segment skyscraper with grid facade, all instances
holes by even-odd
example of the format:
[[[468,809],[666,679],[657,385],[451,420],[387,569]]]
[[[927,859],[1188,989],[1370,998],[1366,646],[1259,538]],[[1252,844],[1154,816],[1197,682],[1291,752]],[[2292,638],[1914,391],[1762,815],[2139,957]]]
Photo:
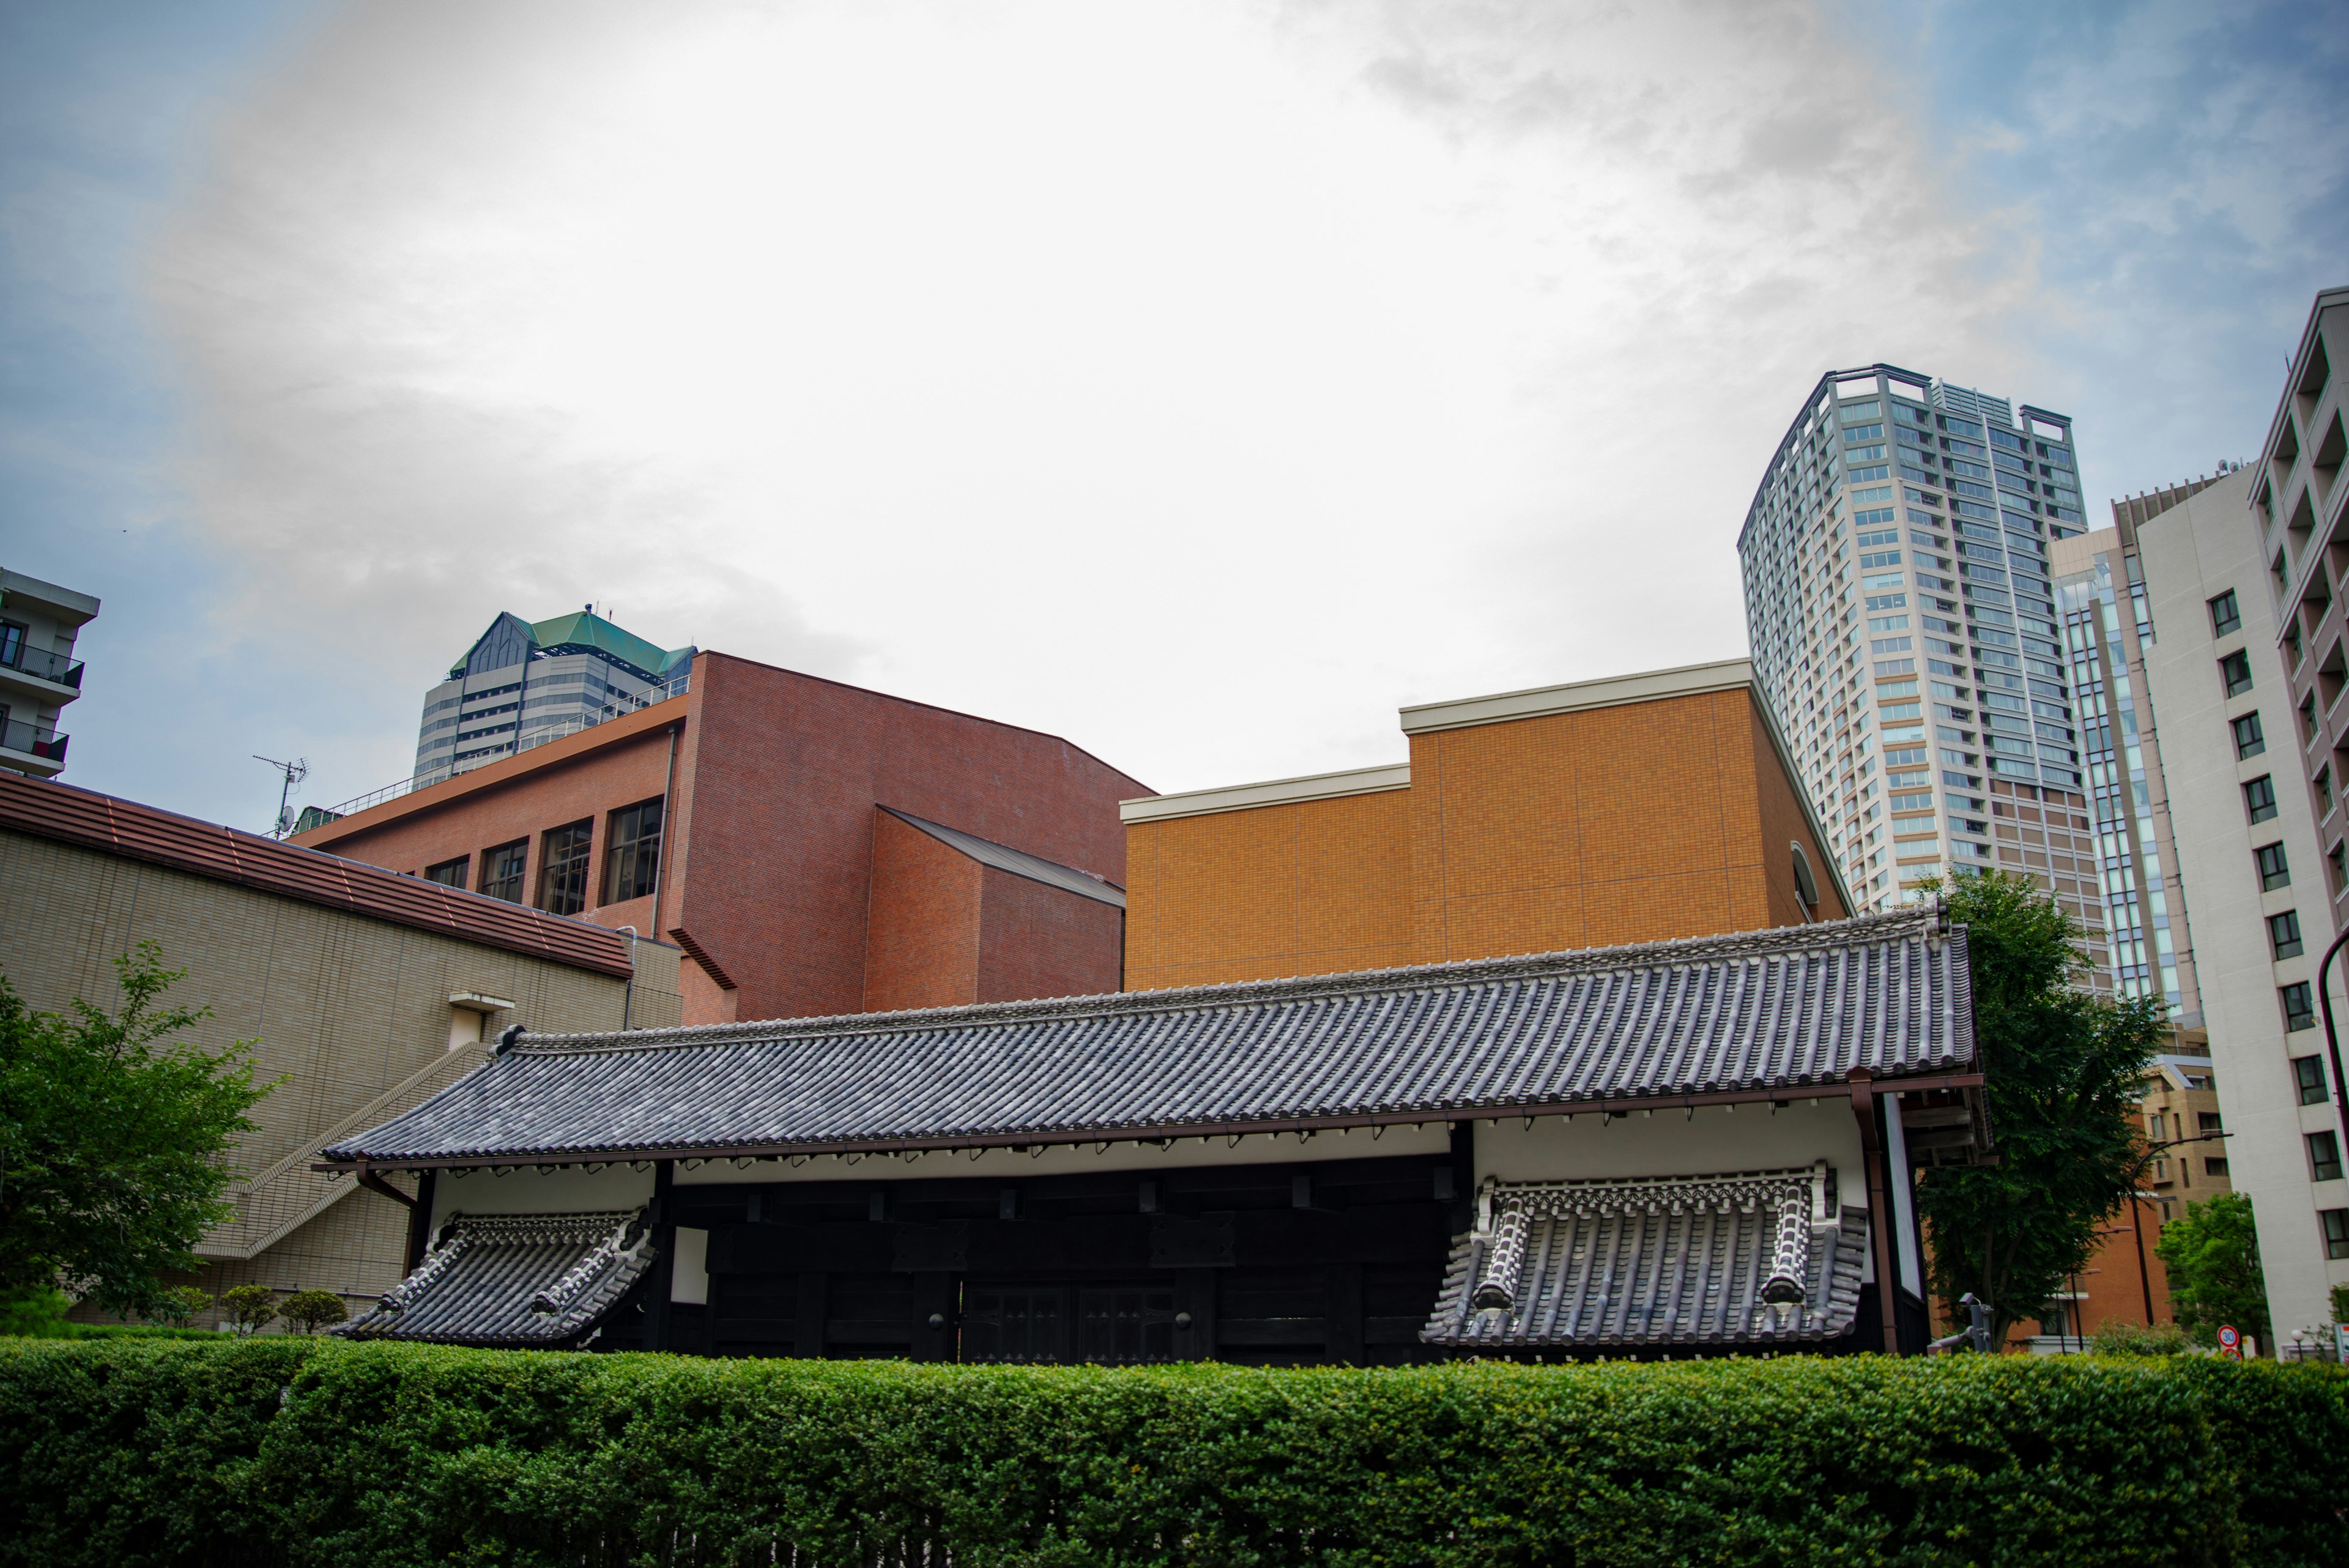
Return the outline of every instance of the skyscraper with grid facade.
[[[1795,751],[1798,767],[1861,910],[1879,909],[1918,894],[1923,881],[1999,865],[2034,877],[2083,922],[2099,985],[2109,986],[2110,954],[2076,721],[2051,576],[2049,544],[2085,532],[2069,419],[1982,394],[1887,364],[1825,375],[1801,405],[1760,483],[1738,541],[1756,683]]]

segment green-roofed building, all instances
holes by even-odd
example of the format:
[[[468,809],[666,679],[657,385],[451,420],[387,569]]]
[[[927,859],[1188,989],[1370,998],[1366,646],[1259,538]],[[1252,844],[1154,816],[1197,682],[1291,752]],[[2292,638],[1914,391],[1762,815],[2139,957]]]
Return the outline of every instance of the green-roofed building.
[[[415,769],[417,784],[429,784],[554,739],[683,691],[697,649],[663,649],[595,614],[591,607],[533,623],[502,612],[425,698]]]

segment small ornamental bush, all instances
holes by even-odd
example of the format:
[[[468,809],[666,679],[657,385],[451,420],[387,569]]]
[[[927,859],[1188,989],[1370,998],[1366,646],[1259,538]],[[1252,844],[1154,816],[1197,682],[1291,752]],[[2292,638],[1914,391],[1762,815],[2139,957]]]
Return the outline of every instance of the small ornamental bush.
[[[324,1326],[347,1321],[349,1314],[342,1299],[332,1292],[313,1289],[295,1293],[278,1304],[277,1314],[289,1327],[303,1334],[310,1334]]]
[[[234,1287],[223,1293],[219,1300],[224,1323],[239,1335],[251,1336],[280,1315],[280,1305],[276,1294],[266,1287],[248,1284]]]
[[[1396,1370],[965,1366],[495,1352],[280,1336],[212,1341],[11,1342],[0,1349],[0,1564],[149,1565],[702,1564],[1198,1565],[1203,1568],[1719,1564],[2338,1564],[2349,1544],[2338,1477],[2349,1443],[2349,1372],[2326,1364],[2230,1364],[2206,1356],[1811,1358],[1552,1366],[1467,1363]]]

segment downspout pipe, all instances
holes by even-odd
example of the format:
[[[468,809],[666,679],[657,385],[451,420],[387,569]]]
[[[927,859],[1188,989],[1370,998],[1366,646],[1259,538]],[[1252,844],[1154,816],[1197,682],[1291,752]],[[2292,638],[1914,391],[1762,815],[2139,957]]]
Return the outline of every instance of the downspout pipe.
[[[2349,944],[2349,929],[2344,929],[2327,948],[2320,962],[2317,985],[2332,1077],[2332,1089],[2339,1134],[2344,1150],[2349,1150],[2349,1096],[2344,1096],[2344,1074],[2329,980],[2330,969],[2344,944]]]
[[[662,910],[667,875],[669,868],[671,828],[675,816],[674,784],[676,760],[683,722],[679,721],[669,727],[669,740],[662,800],[661,827],[657,846],[656,884],[649,929],[655,940],[661,940],[663,931]]]

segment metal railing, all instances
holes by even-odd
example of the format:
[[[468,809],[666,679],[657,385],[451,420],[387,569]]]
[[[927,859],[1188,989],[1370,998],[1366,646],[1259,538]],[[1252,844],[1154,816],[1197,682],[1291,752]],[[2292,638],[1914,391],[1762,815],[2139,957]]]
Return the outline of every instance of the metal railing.
[[[690,670],[644,692],[609,701],[592,712],[559,721],[521,738],[513,748],[467,760],[460,764],[424,771],[326,809],[330,819],[346,816],[580,732],[599,724],[632,714],[689,691]]]
[[[19,646],[14,658],[7,661],[9,666],[35,678],[79,690],[84,664],[66,655]]]
[[[68,737],[61,734],[43,733],[32,722],[8,721],[0,725],[0,745],[10,751],[29,754],[62,765],[66,758]]]

